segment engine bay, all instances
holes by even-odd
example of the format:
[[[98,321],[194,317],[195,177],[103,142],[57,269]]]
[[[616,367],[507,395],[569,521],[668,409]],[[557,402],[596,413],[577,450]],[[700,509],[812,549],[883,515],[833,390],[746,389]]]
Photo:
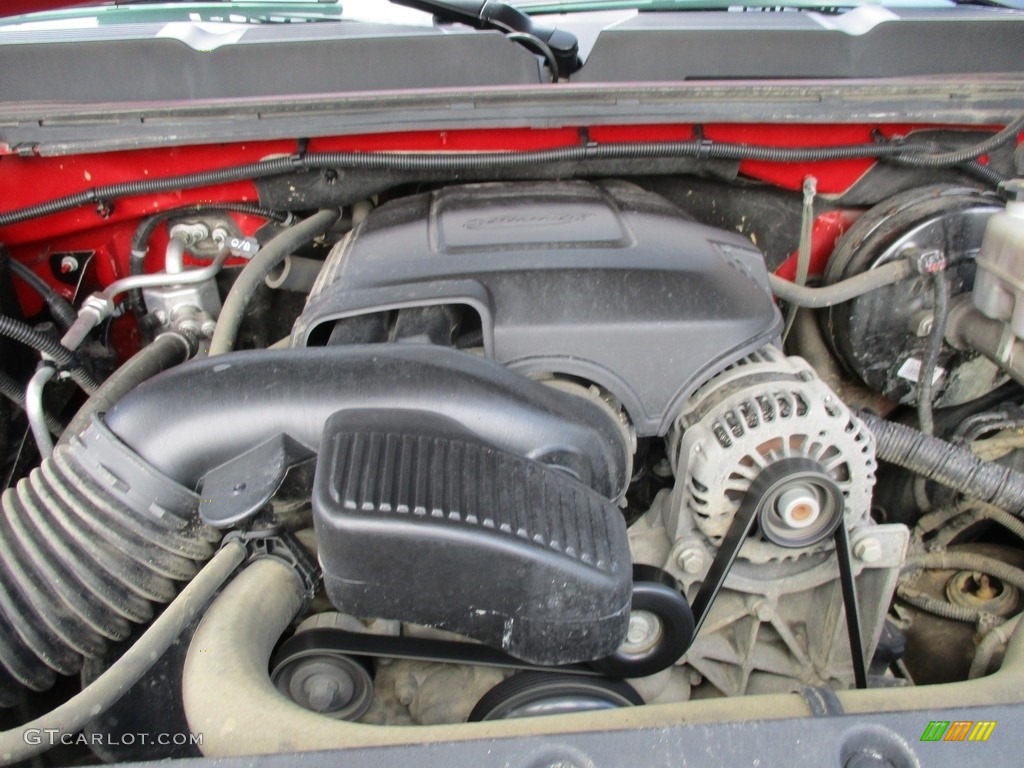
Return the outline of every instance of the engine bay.
[[[390,149],[386,137],[346,137],[44,157],[0,156],[0,211],[4,484],[0,533],[0,717],[9,735],[62,712],[85,738],[44,750],[4,737],[0,760],[13,763],[46,752],[47,764],[297,752],[355,743],[399,743],[428,728],[702,702],[732,703],[770,695],[830,696],[863,689],[894,693],[996,675],[1024,604],[1023,360],[1024,118],[993,125],[794,125],[781,145],[774,125],[657,126],[520,132],[534,148],[512,148],[509,135],[476,130],[421,135]],[[113,743],[110,733],[155,731],[202,735],[202,743]]]

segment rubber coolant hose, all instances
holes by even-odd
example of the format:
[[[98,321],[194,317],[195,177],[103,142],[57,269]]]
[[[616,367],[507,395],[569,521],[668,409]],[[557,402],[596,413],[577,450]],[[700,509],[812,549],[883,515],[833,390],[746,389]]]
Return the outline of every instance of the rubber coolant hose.
[[[209,356],[221,354],[232,350],[248,303],[269,274],[293,251],[328,231],[341,218],[338,209],[324,209],[280,233],[264,246],[242,270],[229,292],[222,308],[210,346]]]
[[[25,265],[0,251],[0,263],[6,261],[11,271],[20,278],[42,298],[50,310],[52,316],[65,331],[77,318],[77,314],[70,302],[58,293],[41,277]]]
[[[303,584],[295,572],[284,564],[267,559],[254,561],[229,584],[208,609],[190,644],[183,673],[183,702],[190,731],[204,734],[201,749],[206,756],[242,756],[461,741],[550,734],[554,739],[581,732],[605,732],[627,726],[622,709],[554,717],[400,728],[339,721],[299,706],[276,689],[268,673],[271,654],[303,605]],[[990,705],[1019,701],[1024,671],[1024,635],[1018,630],[1009,643],[1002,668],[982,685],[956,683],[918,688],[838,691],[845,711],[865,713]],[[632,727],[667,728],[682,721],[705,722],[721,720],[722,709],[718,702],[694,700],[680,704],[640,707],[631,713]],[[772,719],[808,717],[807,701],[796,694],[765,694],[748,703],[750,716]]]

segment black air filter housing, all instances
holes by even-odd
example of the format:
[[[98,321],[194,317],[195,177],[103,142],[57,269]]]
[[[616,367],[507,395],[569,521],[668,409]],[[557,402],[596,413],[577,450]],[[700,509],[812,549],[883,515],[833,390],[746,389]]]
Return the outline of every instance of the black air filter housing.
[[[543,664],[569,663],[607,656],[619,647],[627,628],[631,595],[631,563],[624,519],[617,507],[582,483],[542,463],[503,451],[479,438],[453,420],[426,411],[341,411],[327,421],[315,476],[313,506],[318,547],[328,597],[340,611],[364,617],[378,617],[440,627],[464,634],[529,662]]]
[[[517,371],[565,374],[598,384],[621,401],[640,435],[664,434],[682,403],[713,374],[777,337],[781,318],[771,298],[763,256],[745,237],[692,222],[665,199],[625,182],[521,182],[455,186],[390,202],[373,211],[329,256],[306,307],[293,329],[292,346],[361,341],[386,341],[388,329],[402,326],[402,312],[437,305],[468,307],[479,316],[485,354]]]

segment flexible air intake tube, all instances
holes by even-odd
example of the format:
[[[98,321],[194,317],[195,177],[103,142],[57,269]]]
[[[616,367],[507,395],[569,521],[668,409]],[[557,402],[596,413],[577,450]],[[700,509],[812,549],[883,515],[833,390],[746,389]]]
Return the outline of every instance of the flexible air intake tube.
[[[243,353],[191,362],[159,375],[133,390],[78,434],[61,443],[47,460],[0,499],[0,705],[11,705],[22,686],[41,691],[53,684],[56,675],[77,673],[83,658],[103,656],[107,641],[127,638],[134,623],[146,623],[153,614],[153,603],[167,603],[176,595],[176,582],[189,581],[212,552],[216,536],[197,521],[198,489],[206,473],[281,433],[317,452],[324,423],[335,412],[348,409],[381,408],[427,411],[447,416],[495,445],[568,472],[610,499],[620,498],[628,481],[630,454],[620,424],[607,408],[527,379],[492,361],[459,351],[422,346],[393,344]]]
[[[176,594],[175,581],[189,581],[197,572],[196,562],[208,559],[213,551],[210,535],[195,523],[196,495],[138,462],[133,472],[110,473],[110,468],[95,460],[96,433],[58,446],[50,458],[2,496],[0,520],[0,705],[13,705],[20,685],[39,691],[51,687],[57,674],[76,674],[84,657],[104,656],[107,642],[127,639],[134,623],[147,623],[153,615],[153,603],[168,603]],[[133,505],[140,484],[151,485],[164,503],[159,510]],[[126,466],[134,457],[125,449]]]

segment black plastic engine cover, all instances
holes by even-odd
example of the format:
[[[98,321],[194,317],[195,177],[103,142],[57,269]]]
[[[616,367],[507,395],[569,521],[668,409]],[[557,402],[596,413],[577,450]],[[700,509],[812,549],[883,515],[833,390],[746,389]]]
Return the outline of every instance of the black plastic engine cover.
[[[623,515],[614,504],[559,470],[496,448],[451,419],[427,412],[366,410],[338,412],[326,424],[314,482],[313,507],[318,549],[327,593],[335,607],[346,613],[442,627],[476,639],[531,663],[559,664],[600,658],[618,649],[627,629],[632,587],[630,554]]]
[[[526,182],[450,186],[438,191],[392,201],[373,211],[330,255],[291,339],[295,347],[325,342],[338,319],[372,315],[402,308],[436,305],[470,305],[480,317],[486,355],[518,371],[540,371],[580,377],[606,388],[624,405],[640,435],[664,434],[680,405],[711,375],[776,337],[781,321],[770,294],[763,256],[743,236],[693,223],[665,199],[624,182]],[[376,319],[378,333],[388,324]]]

